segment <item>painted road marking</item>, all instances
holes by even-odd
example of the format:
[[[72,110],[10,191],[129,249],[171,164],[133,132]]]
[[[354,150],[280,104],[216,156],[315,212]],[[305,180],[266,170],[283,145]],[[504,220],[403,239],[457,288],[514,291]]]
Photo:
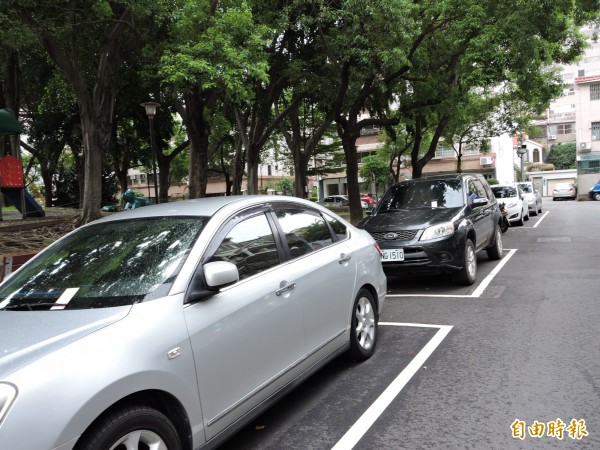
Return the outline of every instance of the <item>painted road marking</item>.
[[[380,325],[388,326],[438,328],[437,332],[425,346],[388,386],[384,391],[352,426],[336,444],[331,450],[350,450],[354,447],[402,390],[410,380],[420,369],[428,358],[440,344],[453,327],[448,325],[439,325],[419,324],[384,322],[379,322]]]
[[[535,225],[534,225],[530,228],[537,228],[538,226],[542,221],[549,213],[550,212],[546,211],[539,220],[536,221]]]

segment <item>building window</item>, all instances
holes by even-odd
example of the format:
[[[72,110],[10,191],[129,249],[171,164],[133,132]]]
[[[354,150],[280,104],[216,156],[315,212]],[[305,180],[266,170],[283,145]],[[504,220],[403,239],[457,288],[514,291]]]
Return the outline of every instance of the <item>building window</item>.
[[[600,141],[600,122],[592,122],[591,125],[592,136],[592,141]]]
[[[590,84],[590,100],[600,100],[600,83]]]
[[[444,146],[446,145],[439,143],[436,149],[435,156],[435,158],[450,158],[455,157],[455,153],[454,149],[450,146]]]
[[[565,123],[563,124],[549,125],[548,128],[548,135],[560,135],[573,134],[574,132],[573,125],[575,124],[569,123]]]
[[[595,174],[600,173],[600,160],[582,160],[578,162],[578,173],[583,174]]]

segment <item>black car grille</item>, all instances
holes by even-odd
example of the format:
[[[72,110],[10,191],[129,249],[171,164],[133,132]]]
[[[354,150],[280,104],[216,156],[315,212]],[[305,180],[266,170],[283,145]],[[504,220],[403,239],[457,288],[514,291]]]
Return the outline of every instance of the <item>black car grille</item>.
[[[401,230],[403,231],[383,232],[374,232],[370,233],[377,242],[394,241],[409,241],[415,238],[418,230]]]

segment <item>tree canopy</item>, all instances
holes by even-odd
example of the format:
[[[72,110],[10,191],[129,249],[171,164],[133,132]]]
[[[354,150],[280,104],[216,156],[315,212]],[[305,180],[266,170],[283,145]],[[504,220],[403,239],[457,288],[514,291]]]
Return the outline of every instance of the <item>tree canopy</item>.
[[[148,123],[139,104],[150,99],[161,103],[155,131],[162,188],[169,185],[171,165],[181,173],[178,155],[189,154],[188,177],[190,197],[205,196],[208,174],[217,168],[234,193],[240,193],[242,176],[247,176],[249,193],[258,193],[258,166],[274,138],[290,147],[295,175],[295,195],[306,196],[304,184],[310,159],[319,151],[319,140],[335,131],[345,158],[352,222],[362,218],[356,141],[365,127],[377,126],[387,130],[389,154],[388,172],[394,177],[401,157],[409,161],[414,177],[419,177],[441,140],[473,142],[487,134],[524,126],[527,119],[542,111],[563,89],[555,64],[575,62],[586,46],[579,27],[598,20],[600,12],[596,1],[550,2],[543,0],[521,1],[427,0],[419,3],[402,0],[309,0],[160,0],[131,2],[127,0],[64,1],[54,0],[10,0],[0,17],[2,105],[30,117],[38,163],[43,167],[45,183],[51,179],[62,147],[81,157],[82,223],[99,217],[104,173],[114,172],[123,186],[128,167],[148,165]],[[172,117],[179,114],[185,138],[173,147],[169,142],[180,123]],[[62,131],[50,137],[52,127]]]

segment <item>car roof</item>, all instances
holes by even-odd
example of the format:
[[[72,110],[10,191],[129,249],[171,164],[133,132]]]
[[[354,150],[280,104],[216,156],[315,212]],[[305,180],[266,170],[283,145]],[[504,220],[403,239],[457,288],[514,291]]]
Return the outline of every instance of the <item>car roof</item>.
[[[275,203],[290,202],[299,203],[314,207],[316,203],[295,197],[283,196],[261,195],[238,195],[234,196],[225,196],[211,197],[165,203],[132,209],[113,214],[98,220],[105,221],[131,219],[163,217],[168,216],[189,216],[210,217],[216,214],[220,209],[232,209],[256,206],[267,203]]]

